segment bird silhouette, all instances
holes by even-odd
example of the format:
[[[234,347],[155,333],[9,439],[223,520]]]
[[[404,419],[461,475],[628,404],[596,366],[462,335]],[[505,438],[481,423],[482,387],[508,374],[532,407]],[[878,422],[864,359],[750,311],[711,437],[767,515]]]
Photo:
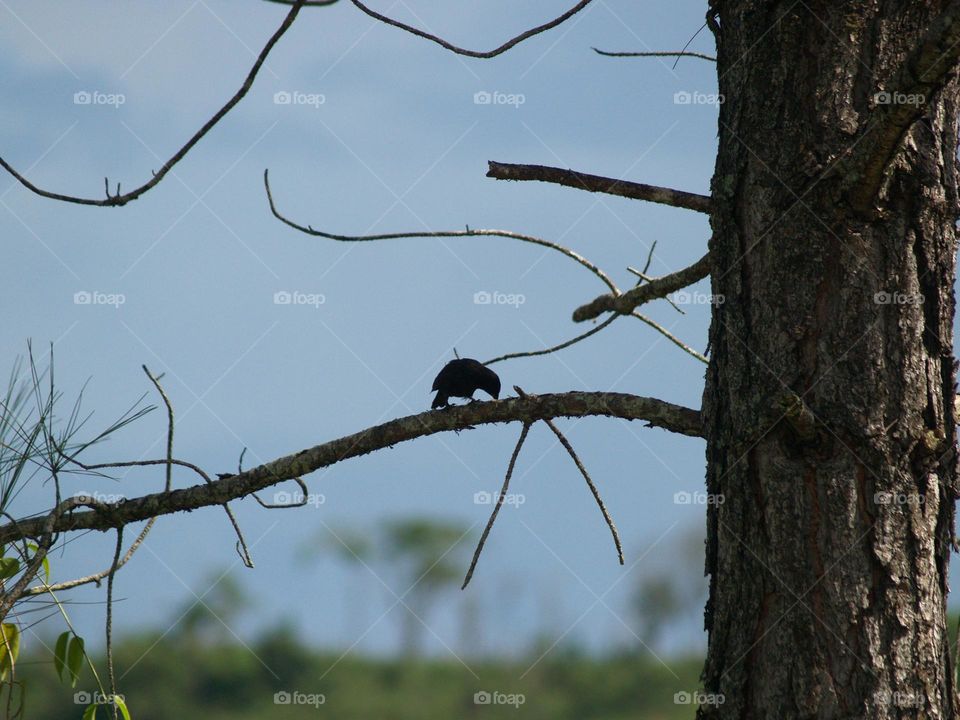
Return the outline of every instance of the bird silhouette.
[[[437,394],[432,403],[434,409],[448,406],[450,396],[471,399],[475,391],[481,389],[488,393],[493,399],[498,399],[501,387],[501,383],[497,374],[475,359],[465,358],[459,358],[449,362],[443,367],[434,380],[431,392],[436,390]]]

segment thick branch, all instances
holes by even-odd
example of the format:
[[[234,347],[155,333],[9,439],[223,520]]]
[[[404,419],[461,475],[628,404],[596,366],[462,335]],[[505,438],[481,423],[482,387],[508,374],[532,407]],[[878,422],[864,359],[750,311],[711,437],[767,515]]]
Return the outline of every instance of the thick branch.
[[[569,392],[470,404],[403,417],[299,452],[211,483],[164,493],[157,493],[113,504],[98,503],[96,510],[57,517],[51,530],[59,532],[87,529],[106,530],[157,516],[222,504],[280,482],[293,479],[350,458],[357,457],[407,441],[439,432],[464,429],[475,425],[518,421],[528,423],[547,418],[564,417],[608,416],[631,420],[646,420],[650,425],[693,437],[702,437],[701,415],[698,411],[657,399],[620,393],[598,392]],[[45,518],[33,518],[0,526],[0,544],[44,533]]]
[[[296,0],[281,25],[264,46],[239,90],[159,169],[149,181],[127,193],[121,195],[118,183],[116,194],[110,195],[109,183],[105,178],[106,198],[101,200],[77,197],[48,191],[38,187],[24,177],[4,159],[0,156],[0,165],[12,175],[25,187],[34,193],[43,197],[81,205],[106,206],[122,206],[138,198],[158,184],[175,165],[226,115],[235,107],[251,88],[258,73],[272,49],[292,24],[304,3],[304,0]]]
[[[591,192],[600,192],[635,199],[659,203],[709,214],[711,201],[709,196],[650,185],[583,173],[571,170],[546,166],[502,163],[488,160],[487,177],[503,180],[532,180],[555,183]]]
[[[960,0],[953,0],[932,24],[926,38],[912,51],[885,90],[884,97],[888,102],[876,106],[870,116],[870,125],[866,131],[870,137],[858,143],[849,164],[844,184],[849,193],[851,204],[858,212],[870,214],[885,178],[886,171],[902,140],[912,125],[927,112],[937,94],[944,86],[960,60]]]
[[[694,283],[709,275],[711,265],[709,253],[687,268],[659,278],[619,295],[607,294],[599,296],[590,302],[577,308],[573,314],[573,321],[580,322],[595,318],[605,312],[616,312],[620,314],[629,314],[637,307],[653,299],[660,298]]]

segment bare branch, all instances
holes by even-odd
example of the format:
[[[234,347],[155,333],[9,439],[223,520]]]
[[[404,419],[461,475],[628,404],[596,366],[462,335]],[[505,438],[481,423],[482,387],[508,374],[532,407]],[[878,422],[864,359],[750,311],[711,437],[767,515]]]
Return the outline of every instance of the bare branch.
[[[642,281],[649,282],[653,282],[655,278],[648,276],[647,273],[651,264],[654,251],[657,244],[657,240],[653,240],[643,270],[638,270],[630,266],[626,269],[640,278],[637,283],[638,287]],[[678,305],[668,298],[665,298],[670,305],[681,314],[687,314]]]
[[[594,47],[593,50],[600,55],[610,57],[691,57],[709,61],[716,62],[717,58],[713,56],[691,51],[671,51],[637,52],[613,52],[601,50]]]
[[[471,57],[485,59],[494,57],[506,51],[525,40],[559,25],[589,5],[592,0],[582,0],[569,10],[552,20],[548,22],[523,32],[494,49],[489,51],[475,51],[458,47],[439,37],[376,12],[368,7],[358,0],[350,0],[354,5],[367,15],[384,23],[435,43],[454,53]]]
[[[167,444],[167,452],[165,476],[165,491],[169,492],[172,487],[172,468],[174,433],[174,413],[172,405],[169,399],[160,383],[159,378],[154,376],[144,363],[141,367],[145,374],[154,386],[164,403],[167,410],[168,421]]]
[[[110,207],[124,205],[138,198],[158,184],[175,165],[228,113],[235,107],[251,88],[258,73],[271,50],[290,27],[304,3],[304,0],[296,0],[283,22],[263,48],[253,65],[240,89],[228,100],[226,104],[211,117],[159,170],[155,172],[150,180],[132,191],[121,195],[118,182],[116,194],[110,196],[109,183],[105,178],[106,192],[106,199],[100,200],[79,197],[52,192],[39,188],[24,177],[4,159],[0,156],[0,165],[18,180],[21,184],[32,192],[43,197],[76,204]]]
[[[108,675],[111,697],[116,697],[117,691],[115,672],[114,667],[112,627],[113,592],[114,581],[116,572],[119,567],[120,555],[122,550],[123,532],[124,527],[119,527],[117,533],[114,558],[109,573],[107,581],[106,617],[105,626]],[[116,703],[112,701],[113,716],[116,720],[118,708]]]
[[[275,504],[273,503],[267,503],[262,500],[254,493],[252,495],[259,504],[266,509],[287,509],[297,507],[302,507],[306,505],[308,500],[309,491],[305,483],[300,477],[292,478],[299,486],[302,493],[302,499],[296,502]]]
[[[613,195],[663,204],[709,214],[712,200],[708,196],[656,186],[588,174],[566,169],[537,165],[513,164],[488,161],[488,171],[485,176],[496,179],[525,181],[530,180],[554,183],[592,192],[600,192]]]
[[[869,125],[864,132],[870,135],[869,139],[857,143],[849,162],[840,166],[845,168],[844,188],[848,191],[853,208],[864,215],[872,212],[886,175],[886,171],[904,137],[914,123],[926,113],[960,61],[960,0],[952,0],[941,14],[931,25],[928,34],[907,58],[885,90],[891,102],[876,105],[870,115]],[[906,98],[908,101],[896,102],[896,98]]]
[[[534,357],[549,354],[568,347],[597,333],[604,329],[620,316],[615,314],[605,320],[588,331],[577,336],[569,340],[549,348],[541,350],[510,353],[493,358],[484,362],[483,365],[489,365],[510,359],[525,357]]]
[[[692,437],[704,437],[700,412],[658,399],[622,393],[602,392],[570,392],[473,403],[399,418],[310,448],[211,483],[149,495],[116,503],[98,503],[94,511],[54,517],[52,530],[59,532],[89,529],[106,530],[157,516],[222,504],[245,496],[277,483],[303,476],[318,469],[423,436],[485,424],[517,421],[531,423],[545,418],[603,416],[646,421],[649,425]],[[45,518],[32,518],[0,526],[0,544],[43,534]]]
[[[600,296],[588,303],[577,308],[572,315],[575,323],[595,318],[604,312],[630,313],[635,308],[651,300],[664,297],[668,294],[693,284],[709,275],[711,267],[710,253],[709,252],[694,264],[684,269],[653,280],[646,284],[638,286],[622,294],[608,294]]]
[[[28,536],[20,534],[20,529],[26,530],[28,525],[37,529],[30,536],[38,538],[37,547],[33,558],[13,587],[0,593],[0,620],[5,618],[14,604],[23,597],[29,583],[37,575],[48,552],[54,541],[58,523],[62,522],[64,514],[78,506],[85,506],[98,509],[104,505],[91,497],[70,497],[58,503],[46,517],[35,518],[21,522],[13,522],[5,527],[13,529],[13,534],[7,542],[20,540]]]
[[[636,275],[642,280],[648,282],[652,282],[657,279],[646,274],[645,270],[641,271],[628,265],[627,270]],[[672,300],[666,296],[663,298],[678,312],[685,315],[687,313],[682,309]]]
[[[614,294],[620,292],[606,273],[584,257],[566,247],[538,237],[498,229],[469,229],[458,231],[419,231],[355,236],[334,234],[314,229],[311,225],[304,226],[288,219],[278,211],[274,202],[268,178],[268,170],[264,171],[264,183],[268,200],[272,214],[283,223],[293,228],[310,235],[343,242],[360,242],[418,237],[463,237],[486,236],[504,237],[534,244],[552,249],[565,255],[589,270],[608,286]]]
[[[174,413],[172,405],[167,395],[161,385],[158,378],[151,374],[146,365],[142,365],[142,369],[158,391],[167,409],[168,419],[167,451],[165,492],[169,492],[172,486],[173,449],[174,429]],[[248,550],[244,537],[237,521],[228,503],[224,503],[223,508],[238,537],[237,548],[241,558],[247,568],[253,568],[254,564]],[[213,482],[205,473],[201,473],[207,482]],[[144,530],[149,530],[149,524]]]
[[[708,365],[708,361],[705,356],[689,346],[667,330],[663,326],[635,310],[630,314],[657,331],[682,350],[703,363]]]
[[[111,462],[112,463],[85,464],[73,457],[67,457],[71,462],[87,472],[110,468],[131,467],[145,467],[159,465],[165,465],[167,469],[165,491],[169,492],[172,486],[171,466],[180,466],[188,468],[197,474],[207,483],[213,482],[209,475],[195,464],[173,458],[169,454],[172,450],[173,423],[172,408],[166,395],[158,381],[149,371],[146,366],[142,366],[149,379],[153,382],[167,406],[168,412],[168,455],[167,459]],[[50,585],[46,583],[24,590],[23,596],[32,596],[55,592],[93,583],[99,585],[102,580],[126,564],[140,547],[156,521],[156,517],[151,517],[127,551],[115,564],[101,571],[85,576]],[[228,509],[228,515],[239,535],[242,538],[231,513]]]
[[[574,462],[584,478],[596,502],[613,537],[620,565],[624,565],[624,559],[620,537],[615,525],[597,489],[588,472],[569,441],[552,420],[544,417],[544,421],[557,437]],[[527,397],[520,387],[513,386],[520,397]]]
[[[339,1],[337,0],[306,0],[302,3],[302,7],[322,7],[332,5]],[[295,4],[297,0],[264,0],[267,2],[286,5],[290,6]]]
[[[506,496],[510,481],[518,455],[531,427],[531,423],[524,423],[521,433],[510,459],[503,484],[497,500],[475,550],[460,590],[465,589],[472,577],[477,563],[486,541]]]

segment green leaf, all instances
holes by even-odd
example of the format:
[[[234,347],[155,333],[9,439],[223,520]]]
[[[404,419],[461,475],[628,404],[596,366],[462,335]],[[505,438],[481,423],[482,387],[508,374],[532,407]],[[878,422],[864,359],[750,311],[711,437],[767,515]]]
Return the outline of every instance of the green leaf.
[[[67,655],[67,667],[69,671],[71,687],[75,687],[77,683],[85,654],[84,649],[84,640],[76,635],[70,642]]]
[[[82,720],[95,720],[96,716],[97,708],[97,703],[91,703],[85,710],[82,717]]]
[[[10,623],[3,623],[0,627],[0,659],[0,681],[4,680],[14,666],[19,653],[20,641],[20,632],[17,625]]]
[[[42,565],[44,572],[46,582],[49,583],[50,575],[50,567],[48,557],[45,555],[42,560]],[[26,543],[29,550],[35,553],[39,551],[38,546],[34,543]]]
[[[20,562],[15,558],[0,558],[0,579],[10,578],[18,573],[20,569]]]
[[[131,716],[123,698],[118,695],[113,695],[113,701],[119,709],[125,720],[131,720]]]
[[[71,631],[65,631],[59,635],[55,647],[54,660],[54,664],[59,680],[64,681],[64,669],[66,665],[67,651],[69,641],[71,635]]]

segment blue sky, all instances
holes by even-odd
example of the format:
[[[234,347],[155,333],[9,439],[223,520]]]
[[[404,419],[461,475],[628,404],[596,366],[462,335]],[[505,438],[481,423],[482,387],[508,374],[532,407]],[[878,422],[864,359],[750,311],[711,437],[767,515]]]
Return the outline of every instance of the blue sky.
[[[679,50],[703,23],[703,3],[630,3],[599,0],[569,22],[490,61],[463,58],[368,18],[346,2],[304,12],[274,51],[247,98],[155,189],[125,208],[87,208],[41,199],[0,176],[0,217],[7,271],[2,287],[4,372],[32,338],[39,348],[55,342],[57,381],[69,399],[91,378],[84,400],[96,429],[151,389],[139,366],[161,373],[178,414],[175,454],[214,472],[232,470],[245,446],[248,466],[429,407],[431,380],[453,351],[478,359],[555,344],[587,329],[570,321],[571,310],[605,290],[598,279],[561,255],[501,238],[415,239],[349,245],[298,234],[270,216],[261,180],[266,167],[281,211],[298,222],[342,234],[487,227],[539,235],[581,252],[626,286],[656,240],[652,274],[688,266],[705,252],[709,224],[698,213],[536,183],[507,183],[484,178],[487,160],[551,165],[707,193],[716,145],[716,107],[674,103],[675,92],[716,93],[714,66],[699,60],[609,59],[590,50]],[[207,1],[154,4],[7,2],[0,11],[1,154],[41,187],[61,192],[102,198],[104,176],[127,191],[146,180],[236,89],[286,9],[273,3]],[[400,608],[374,622],[406,588],[388,572],[357,578],[320,551],[306,564],[301,551],[344,525],[369,531],[390,518],[421,515],[472,525],[467,558],[490,508],[473,503],[474,492],[498,488],[520,427],[512,424],[426,438],[316,473],[305,479],[324,504],[285,512],[263,510],[251,500],[233,504],[258,567],[242,568],[227,519],[217,508],[163,519],[117,582],[116,626],[168,628],[176,605],[209,589],[211,574],[230,573],[256,603],[233,629],[241,638],[281,621],[297,626],[311,641],[385,653],[395,647]],[[634,642],[625,598],[640,576],[673,566],[682,537],[703,527],[704,506],[674,504],[674,493],[703,489],[703,442],[620,421],[595,418],[559,422],[590,469],[624,538],[627,567],[618,566],[608,532],[576,469],[546,427],[534,426],[511,485],[526,501],[502,512],[470,588],[489,623],[509,624],[486,648],[516,653],[536,632],[598,648]],[[638,321],[625,317],[585,343],[549,356],[496,364],[506,390],[517,384],[530,393],[616,389],[699,408],[705,367]],[[381,2],[376,8],[471,48],[486,49],[567,9],[564,2],[496,3],[475,10]],[[99,461],[162,457],[166,421],[158,411],[90,453]],[[80,538],[52,559],[58,579],[99,569],[109,561],[111,535]],[[705,350],[708,306],[691,306],[683,316],[662,302],[643,310],[701,352]],[[112,480],[67,479],[65,490],[140,495],[160,488],[162,472],[137,469]],[[430,621],[432,652],[456,647],[456,619],[463,595],[448,595]],[[92,643],[102,634],[103,606],[77,604],[70,612]],[[36,486],[18,498],[24,514],[50,506],[49,487]],[[478,291],[523,295],[521,305],[475,304]],[[277,292],[309,293],[324,300],[313,305],[275,304]],[[122,296],[123,304],[76,304],[76,293]],[[513,104],[475,104],[477,92],[512,94]],[[703,30],[690,47],[710,54],[713,38]],[[75,593],[78,601],[103,600],[102,589]],[[277,93],[299,93],[300,103],[277,104]],[[365,607],[349,615],[358,586]],[[177,472],[178,487],[196,482]],[[696,642],[697,627],[679,643]]]

